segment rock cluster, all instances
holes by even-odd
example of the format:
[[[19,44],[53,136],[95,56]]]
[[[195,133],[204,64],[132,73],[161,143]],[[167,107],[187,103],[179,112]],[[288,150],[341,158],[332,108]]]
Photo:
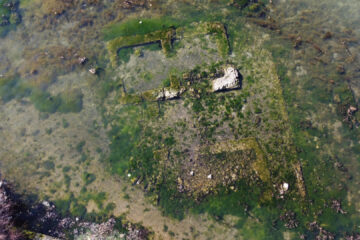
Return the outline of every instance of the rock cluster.
[[[289,211],[280,216],[280,220],[285,221],[284,226],[289,229],[293,229],[298,227],[299,223],[296,219],[296,216],[294,212]]]
[[[13,217],[16,206],[16,205],[12,199],[12,197],[9,189],[6,182],[0,180],[0,239],[16,240],[21,238],[21,233],[14,229],[14,217]]]
[[[332,203],[331,208],[333,209],[338,213],[342,214],[346,214],[346,211],[343,210],[341,206],[341,202],[338,200],[332,200]]]
[[[127,231],[126,239],[129,240],[141,240],[148,239],[149,232],[145,229],[141,228],[136,227],[138,226],[132,224],[128,224],[127,229],[128,233]]]
[[[115,227],[117,223],[116,219],[111,218],[107,221],[103,223],[98,223],[82,221],[78,218],[62,217],[57,213],[55,205],[47,201],[40,202],[30,207],[20,201],[12,192],[7,182],[0,180],[0,240],[14,240],[23,239],[22,232],[25,225],[27,230],[35,233],[37,239],[68,239],[68,234],[72,235],[77,239],[96,239],[98,240],[113,239],[142,240],[147,238],[149,231],[131,223],[122,226],[127,229],[127,233],[120,233]]]
[[[360,234],[352,233],[354,234],[349,234],[348,236],[348,233],[345,237],[345,240],[360,240]]]
[[[312,221],[309,225],[310,230],[314,232],[317,232],[317,234],[315,238],[317,240],[334,240],[336,235],[326,230],[320,226],[319,225],[315,220],[313,223]]]

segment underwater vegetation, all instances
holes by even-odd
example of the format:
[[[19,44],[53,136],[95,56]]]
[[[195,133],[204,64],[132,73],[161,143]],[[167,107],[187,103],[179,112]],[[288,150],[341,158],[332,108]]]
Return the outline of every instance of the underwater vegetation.
[[[333,144],[335,136],[327,127],[319,127],[320,122],[325,121],[322,119],[318,119],[319,123],[313,120],[307,120],[303,118],[313,111],[317,111],[320,106],[325,106],[330,103],[336,105],[336,115],[326,115],[326,121],[333,118],[342,120],[342,128],[346,129],[347,134],[353,139],[357,138],[358,129],[351,130],[358,120],[353,116],[352,111],[349,117],[349,110],[351,106],[357,106],[352,92],[347,83],[332,73],[327,73],[330,77],[335,78],[336,82],[328,81],[326,86],[322,80],[306,79],[302,79],[302,86],[308,93],[309,99],[304,98],[303,92],[297,92],[296,84],[296,80],[289,75],[290,70],[284,59],[290,58],[292,46],[285,42],[280,46],[274,42],[266,46],[271,51],[277,65],[277,71],[282,85],[294,137],[294,142],[297,148],[297,158],[301,159],[303,175],[306,183],[307,201],[305,205],[305,214],[296,213],[300,223],[305,222],[311,222],[312,217],[316,218],[316,222],[331,232],[316,233],[318,226],[312,227],[306,227],[304,231],[308,231],[307,236],[311,236],[316,237],[316,234],[322,234],[326,236],[344,235],[343,229],[348,229],[349,232],[354,231],[356,224],[359,220],[358,217],[353,215],[349,216],[340,207],[345,205],[349,211],[353,211],[354,206],[349,203],[346,198],[345,181],[350,177],[343,166],[341,158],[335,150],[333,153],[319,151],[320,147],[329,144]],[[348,140],[343,139],[343,148]],[[337,199],[341,199],[342,205],[340,203]]]
[[[63,34],[62,45],[57,45],[56,41],[24,48],[24,62],[15,69],[20,73],[0,77],[0,103],[6,105],[22,104],[20,110],[33,106],[42,113],[81,113],[60,116],[55,126],[46,125],[40,133],[51,142],[60,133],[71,132],[72,143],[68,143],[69,151],[74,157],[41,158],[35,179],[51,184],[45,198],[53,199],[62,215],[102,221],[111,216],[114,209],[121,212],[115,203],[119,199],[131,205],[132,193],[108,194],[109,188],[100,189],[105,177],[96,172],[97,164],[104,164],[121,184],[132,184],[131,191],[143,190],[147,201],[159,207],[164,216],[177,219],[186,219],[187,214],[207,214],[217,222],[223,223],[246,239],[282,239],[287,233],[294,238],[312,238],[333,236],[344,237],[346,232],[356,232],[358,219],[347,184],[354,177],[347,161],[360,153],[357,102],[349,83],[348,66],[331,67],[325,56],[330,47],[316,46],[311,39],[300,38],[295,34],[282,34],[281,25],[270,16],[265,1],[241,0],[223,1],[209,1],[211,5],[194,1],[171,1],[162,9],[152,10],[150,1],[70,1],[49,0],[42,3],[37,24],[43,35]],[[232,65],[241,75],[241,88],[215,93],[211,91],[212,80],[224,77],[224,67]],[[98,144],[92,149],[93,139],[80,137],[79,124],[81,117],[89,120],[86,131],[104,144]],[[325,65],[327,72],[319,74],[304,67],[301,60],[288,60],[315,51],[306,61],[318,69]],[[104,120],[91,124],[87,109],[99,103],[91,113],[91,118],[99,111]],[[67,89],[58,91],[58,84],[85,86],[85,82],[89,84],[85,89]],[[170,236],[176,238],[172,224],[168,223],[164,230]],[[32,129],[19,131],[21,138],[30,137]],[[60,180],[54,183],[50,176],[57,176],[60,170]],[[136,89],[132,83],[145,85],[144,90]],[[333,43],[334,34],[327,34],[327,41]],[[68,34],[74,42],[64,43]],[[322,32],[311,37],[317,41]],[[143,6],[139,12],[131,6]],[[82,73],[75,77],[68,72]],[[90,76],[88,69],[96,69]],[[34,131],[36,139],[42,138]],[[234,217],[229,225],[229,215]],[[152,18],[151,10],[157,12]]]
[[[165,31],[171,27],[177,27],[181,25],[181,23],[175,19],[167,17],[160,17],[162,18],[146,19],[132,19],[122,22],[110,24],[104,27],[103,32],[104,41],[108,41],[118,37],[123,37],[137,35],[144,35],[152,32],[161,31]]]
[[[60,1],[56,0],[47,0],[42,3],[42,8],[46,14],[53,15],[59,15],[63,14],[66,10],[74,5],[75,1],[73,0],[64,0]]]
[[[172,47],[172,43],[174,36],[175,30],[171,28],[170,29],[152,32],[147,34],[141,35],[136,35],[125,37],[119,37],[112,40],[107,43],[107,48],[109,52],[110,58],[111,63],[112,61],[114,68],[116,65],[117,57],[119,49],[124,48],[128,48],[136,46],[160,42],[165,55],[169,55]]]
[[[11,76],[9,77],[0,77],[0,97],[3,102],[7,102],[13,99],[21,99],[25,97],[29,97],[31,101],[37,109],[41,112],[53,113],[58,112],[64,113],[75,112],[79,112],[82,110],[83,100],[82,102],[83,95],[79,89],[73,89],[65,91],[53,97],[50,93],[36,88],[30,87],[25,84],[21,81],[19,76]]]
[[[19,9],[19,1],[17,0],[0,0],[0,37],[4,37],[7,33],[9,31],[13,29],[19,24],[21,23],[22,19],[18,7]]]
[[[113,172],[122,175],[130,174],[130,181],[135,184],[143,184],[150,200],[162,208],[163,214],[182,219],[187,212],[208,212],[216,219],[222,219],[226,213],[240,217],[237,225],[240,229],[247,224],[246,219],[250,216],[261,222],[257,232],[254,225],[251,231],[242,230],[243,235],[253,239],[281,239],[281,231],[292,229],[297,232],[305,233],[308,237],[316,237],[321,226],[331,231],[338,232],[345,228],[351,231],[355,226],[354,220],[346,220],[346,216],[334,207],[337,203],[335,199],[342,199],[342,205],[346,205],[344,189],[333,189],[329,192],[326,184],[333,185],[339,178],[331,179],[322,175],[321,180],[317,180],[310,169],[317,169],[321,167],[336,175],[330,163],[325,156],[319,156],[317,148],[311,140],[312,137],[321,138],[330,134],[326,129],[319,129],[304,121],[298,113],[290,111],[291,130],[294,143],[288,148],[277,150],[285,153],[288,162],[294,164],[288,170],[278,169],[271,173],[288,182],[292,186],[297,184],[297,175],[302,173],[306,184],[299,187],[298,194],[291,193],[282,200],[277,198],[261,183],[252,185],[245,181],[239,180],[232,185],[236,191],[220,186],[207,195],[197,199],[185,197],[181,192],[177,171],[167,171],[170,161],[174,166],[177,162],[172,149],[177,147],[178,139],[167,134],[163,135],[160,130],[152,131],[145,122],[148,120],[135,115],[140,113],[144,116],[153,116],[154,111],[160,118],[166,109],[166,104],[158,103],[158,110],[155,103],[149,103],[146,96],[125,94],[121,96],[120,104],[129,104],[123,107],[124,115],[119,118],[111,119],[121,122],[120,126],[116,126],[110,134],[113,139],[111,146],[110,163]],[[206,94],[206,77],[202,77],[203,82],[196,82],[192,85],[194,94],[186,93],[184,99],[184,105],[189,105],[200,120],[200,124],[207,126],[205,135],[211,142],[212,126],[208,116],[201,117],[204,112],[216,114],[219,108],[217,105],[226,103],[226,112],[223,114],[229,118],[235,113],[240,118],[246,118],[253,115],[240,111],[246,103],[244,96],[227,100]],[[266,46],[271,52],[274,59],[278,61],[277,72],[284,90],[282,94],[287,106],[295,103],[294,87],[290,85],[291,80],[286,66],[281,64],[280,59],[288,58],[292,47],[285,43],[283,47]],[[317,86],[311,85],[309,80],[306,90],[313,91],[310,95],[317,102],[322,103],[332,101],[333,97],[341,100],[347,110],[351,104],[355,104],[353,96],[346,84],[337,84],[331,89],[322,89]],[[176,35],[190,37],[203,32],[194,30],[196,27],[181,26],[176,28]],[[259,12],[261,6],[252,4],[252,1],[242,1],[242,7],[248,11]],[[268,109],[256,105],[253,110],[254,114],[260,116]],[[255,84],[259,80],[247,75],[245,79],[249,84]],[[163,83],[163,87],[171,87],[171,78],[166,78]],[[310,230],[309,223],[317,220],[320,225]],[[260,125],[269,119],[261,117],[254,120]],[[267,152],[276,155],[275,150],[268,146],[264,146]],[[121,151],[131,152],[125,156],[121,156]],[[337,224],[333,221],[337,218],[341,219],[341,223]],[[180,78],[180,86],[187,83]],[[200,24],[205,32],[209,32],[205,26]],[[229,48],[224,48],[223,52],[230,53]],[[195,74],[204,74],[198,68]],[[157,146],[167,146],[164,150]],[[232,32],[231,25],[227,31]],[[131,143],[125,140],[131,138]],[[301,106],[306,109],[308,105]],[[299,198],[299,193],[304,197]],[[176,153],[181,156],[182,152]]]
[[[50,93],[45,92],[41,90],[33,90],[30,96],[30,101],[34,104],[35,108],[41,112],[52,113],[58,112],[62,113],[79,112],[82,110],[82,106],[83,102],[82,101],[83,95],[79,89],[72,89],[59,94],[53,97]]]
[[[31,91],[21,83],[20,76],[16,75],[15,76],[1,77],[0,78],[0,97],[3,102],[7,102],[15,98],[20,99],[27,96],[31,93]]]
[[[172,103],[167,103],[143,101],[141,97],[131,96],[127,93],[122,99],[129,98],[111,120],[116,122],[109,134],[111,140],[109,162],[113,173],[129,177],[132,183],[143,185],[150,200],[159,206],[164,214],[181,220],[187,212],[208,212],[219,219],[229,212],[238,210],[239,216],[244,216],[244,208],[251,206],[255,208],[259,202],[265,206],[273,203],[271,186],[269,189],[270,174],[266,166],[267,160],[255,138],[244,139],[212,146],[208,144],[211,149],[219,149],[214,154],[206,155],[206,147],[204,147],[204,154],[201,158],[205,158],[212,162],[201,168],[206,170],[210,165],[216,179],[208,186],[194,190],[197,182],[193,183],[194,189],[187,189],[187,183],[184,179],[190,170],[181,165],[177,159],[186,154],[177,150],[178,139],[173,136],[173,129],[169,127],[164,130],[149,127],[148,122],[162,117],[165,111]],[[184,73],[182,77],[170,76],[164,85],[175,88],[187,85],[187,81],[192,82],[189,92],[184,93],[184,102],[189,101],[189,109],[193,110],[197,116],[207,113],[222,116],[221,112],[237,113],[239,117],[243,118],[241,113],[242,105],[248,93],[237,95],[218,95],[209,92],[210,85],[207,76],[214,74],[219,74],[216,69],[222,64],[214,65],[206,69],[196,68],[188,73]],[[243,154],[248,154],[247,150],[254,150],[252,154],[256,156],[248,159],[258,159],[249,165],[248,173],[244,173],[245,178],[256,178],[256,181],[240,179],[230,180],[231,188],[222,186],[222,182],[218,182],[225,173],[220,173],[214,166],[225,166],[228,161],[235,162],[244,160],[241,152],[231,155],[231,148],[238,148],[246,150]],[[210,139],[216,127],[203,117],[200,124],[209,129],[202,137]],[[292,186],[296,184],[294,174],[290,170],[286,178],[291,181]],[[253,202],[249,203],[247,198],[239,198],[247,190],[247,195]],[[227,109],[220,108],[219,102],[223,102]],[[233,206],[237,206],[236,210],[230,210]],[[201,175],[197,172],[195,178]],[[198,162],[197,157],[192,160]],[[219,199],[216,203],[212,199]],[[229,150],[226,146],[231,146]]]
[[[129,48],[142,45],[147,45],[160,42],[163,51],[166,56],[171,56],[174,40],[183,38],[194,37],[198,35],[213,34],[215,37],[219,53],[225,58],[230,52],[227,31],[225,25],[219,22],[210,22],[190,24],[183,21],[177,21],[171,18],[161,18],[157,19],[132,19],[125,22],[112,24],[105,27],[103,31],[104,39],[108,40],[107,47],[111,63],[115,67],[117,63],[119,51],[121,55],[120,59],[127,58],[127,53],[129,53]],[[191,27],[187,27],[186,25],[192,25]]]

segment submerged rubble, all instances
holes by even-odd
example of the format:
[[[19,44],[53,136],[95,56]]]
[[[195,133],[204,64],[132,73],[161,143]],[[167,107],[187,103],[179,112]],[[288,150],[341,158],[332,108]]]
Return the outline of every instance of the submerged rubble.
[[[280,216],[280,221],[281,219],[284,223],[284,226],[288,229],[293,229],[298,227],[299,223],[296,219],[296,214],[293,212],[289,211]]]
[[[121,97],[120,103],[125,104],[137,104],[143,101],[163,101],[168,100],[177,99],[188,90],[190,94],[191,94],[198,98],[200,97],[199,90],[192,87],[192,84],[204,80],[200,77],[195,76],[194,78],[190,78],[189,75],[184,73],[182,81],[183,83],[187,83],[186,86],[180,86],[179,80],[174,86],[150,90],[137,94],[126,94]],[[223,91],[229,91],[239,89],[241,88],[241,75],[237,69],[233,66],[225,66],[223,70],[224,75],[211,81],[211,88],[206,90],[211,93]]]
[[[342,214],[346,214],[346,211],[343,210],[341,204],[341,202],[340,201],[335,199],[336,200],[332,200],[331,204],[331,208],[335,210],[338,213]]]

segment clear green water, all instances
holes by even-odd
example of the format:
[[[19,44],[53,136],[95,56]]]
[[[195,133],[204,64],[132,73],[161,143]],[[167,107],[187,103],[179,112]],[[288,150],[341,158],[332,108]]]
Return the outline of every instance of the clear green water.
[[[126,214],[129,220],[142,223],[154,231],[156,237],[183,239],[230,239],[298,239],[302,233],[313,239],[317,233],[309,230],[308,223],[316,221],[325,229],[341,237],[348,233],[360,231],[359,129],[356,122],[347,121],[344,115],[350,106],[357,107],[360,98],[359,17],[360,4],[356,0],[341,1],[274,1],[268,8],[265,18],[248,16],[258,14],[257,10],[241,9],[231,6],[230,1],[147,1],[146,7],[137,6],[130,10],[121,7],[122,1],[76,1],[66,4],[56,1],[23,0],[14,12],[22,14],[21,22],[4,26],[0,43],[1,104],[0,109],[0,164],[1,174],[15,183],[20,191],[30,196],[54,201],[65,215],[71,214],[84,217],[105,218],[112,214]],[[156,88],[166,83],[169,73],[179,75],[196,67],[221,61],[241,62],[242,74],[249,77],[244,82],[254,82],[249,91],[259,97],[249,97],[245,93],[237,98],[225,95],[224,102],[205,94],[199,99],[189,103],[195,113],[202,114],[204,107],[225,104],[239,112],[242,98],[253,99],[260,106],[269,106],[261,101],[263,91],[260,87],[265,79],[256,80],[267,69],[266,54],[262,50],[270,53],[280,82],[288,120],[284,134],[291,134],[291,147],[282,149],[285,145],[267,144],[269,155],[290,168],[289,161],[299,161],[302,166],[307,195],[304,200],[298,196],[293,175],[277,167],[278,171],[272,174],[292,183],[292,193],[284,200],[274,198],[269,202],[261,202],[265,186],[251,186],[241,181],[235,183],[239,191],[233,192],[221,187],[216,195],[209,195],[199,203],[175,191],[177,178],[171,175],[154,190],[144,193],[143,186],[150,183],[151,176],[157,173],[158,165],[154,164],[153,151],[163,144],[181,153],[184,143],[176,145],[178,128],[158,133],[152,123],[161,114],[170,120],[172,116],[192,118],[184,112],[178,115],[169,111],[172,104],[178,109],[184,109],[174,103],[160,105],[153,103],[124,107],[118,106],[118,93],[123,91],[134,92]],[[110,65],[105,42],[116,36],[144,34],[174,26],[178,28],[200,21],[220,21],[227,26],[231,52],[225,60],[218,54],[215,42],[200,36],[196,44],[190,39],[174,43],[176,55],[166,59],[157,44],[119,52],[120,64],[116,68]],[[251,127],[251,120],[230,120],[235,127],[224,127],[224,138],[249,137],[255,132],[267,142],[271,142],[271,123],[269,134]],[[278,217],[288,211],[294,211],[299,225],[290,231]],[[127,173],[146,176],[143,185],[133,187]],[[338,214],[329,206],[334,199],[340,200],[347,215]],[[195,144],[199,141],[195,135],[189,135],[185,141]],[[88,72],[90,68],[97,68],[98,76]],[[87,57],[87,62],[81,65],[78,58]],[[212,133],[208,128],[204,133],[208,140]],[[209,119],[217,110],[203,115]],[[265,108],[254,111],[266,113]],[[250,56],[248,61],[238,58]]]

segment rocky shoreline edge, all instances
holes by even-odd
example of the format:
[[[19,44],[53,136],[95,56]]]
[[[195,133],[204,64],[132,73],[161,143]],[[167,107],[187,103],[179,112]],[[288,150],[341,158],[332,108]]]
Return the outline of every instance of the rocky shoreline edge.
[[[56,210],[55,205],[47,201],[32,203],[27,203],[22,199],[20,195],[16,194],[11,184],[0,178],[0,240],[44,239],[95,239],[93,240],[112,239],[141,240],[149,239],[151,235],[150,231],[137,224],[130,223],[118,218],[113,217],[104,222],[99,223],[82,220],[76,217],[62,217]]]

